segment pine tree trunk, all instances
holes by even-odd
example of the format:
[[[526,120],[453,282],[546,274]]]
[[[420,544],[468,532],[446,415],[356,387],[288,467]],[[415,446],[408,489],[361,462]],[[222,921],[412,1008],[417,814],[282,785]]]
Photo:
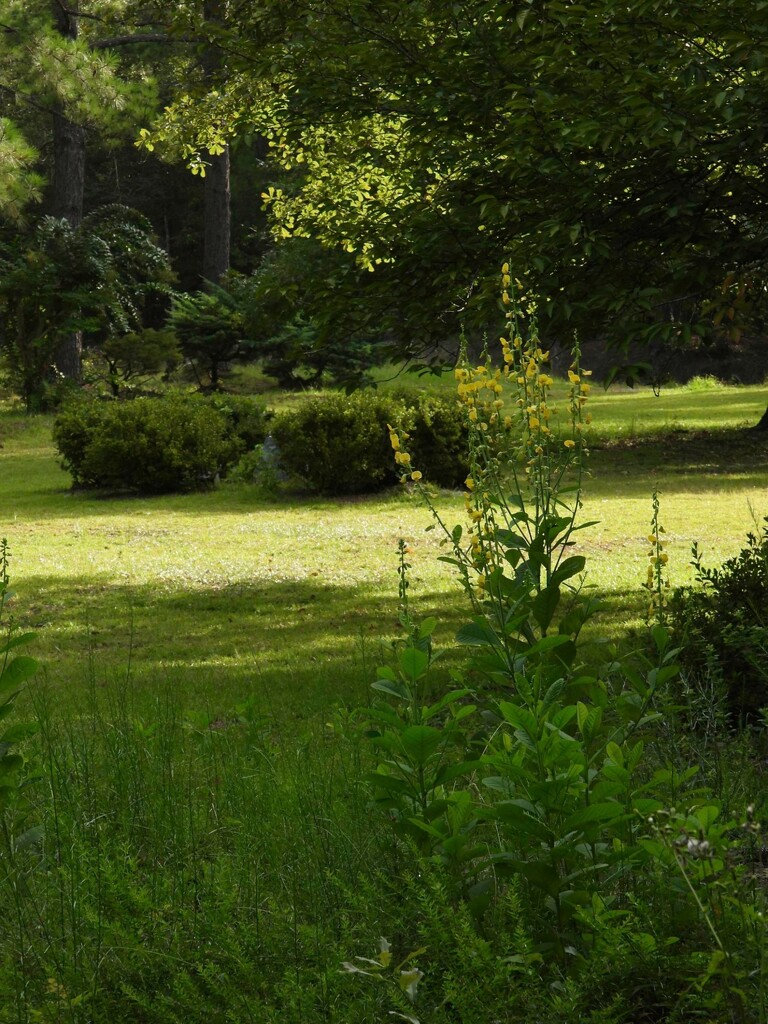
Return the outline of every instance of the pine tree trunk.
[[[65,219],[75,228],[82,221],[85,178],[86,150],[86,138],[84,128],[69,120],[61,106],[57,106],[53,114],[53,185],[50,211],[53,216]],[[55,356],[55,373],[75,382],[81,381],[82,333],[74,332],[60,339]],[[60,34],[68,39],[75,40],[78,34],[77,11],[79,5],[75,2],[65,8],[59,4],[54,4],[56,26]]]

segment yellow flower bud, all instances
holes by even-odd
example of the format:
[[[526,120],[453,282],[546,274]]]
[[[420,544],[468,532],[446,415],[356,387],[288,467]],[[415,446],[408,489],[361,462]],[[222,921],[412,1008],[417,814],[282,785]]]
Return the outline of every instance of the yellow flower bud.
[[[411,473],[411,480],[416,481],[420,481],[422,478],[422,473],[417,470]]]

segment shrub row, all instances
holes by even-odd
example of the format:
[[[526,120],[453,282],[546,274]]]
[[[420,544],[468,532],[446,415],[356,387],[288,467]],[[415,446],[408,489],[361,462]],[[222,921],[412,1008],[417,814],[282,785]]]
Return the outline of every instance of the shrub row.
[[[243,455],[264,442],[269,429],[281,473],[297,479],[309,489],[324,496],[370,492],[395,484],[398,478],[389,439],[388,423],[410,432],[413,463],[429,481],[443,487],[459,487],[468,474],[466,432],[463,415],[454,401],[429,395],[385,395],[371,390],[348,395],[338,394],[307,399],[297,408],[273,417],[249,398],[228,395],[143,398],[125,402],[79,401],[67,405],[54,423],[54,439],[65,466],[76,485],[150,493],[201,488],[223,474]]]

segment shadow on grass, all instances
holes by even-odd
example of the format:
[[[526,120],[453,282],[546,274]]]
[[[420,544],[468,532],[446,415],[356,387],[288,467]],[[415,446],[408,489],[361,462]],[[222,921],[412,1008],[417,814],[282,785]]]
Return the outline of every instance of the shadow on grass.
[[[369,587],[332,585],[312,581],[266,582],[164,592],[155,586],[130,586],[95,581],[86,577],[62,579],[38,576],[24,579],[23,599],[14,610],[19,627],[38,631],[31,651],[45,667],[50,683],[70,703],[89,685],[104,687],[129,675],[137,695],[151,699],[161,686],[179,687],[192,704],[203,707],[251,698],[262,706],[264,713],[310,715],[339,704],[367,702],[376,667],[387,658],[380,642],[400,636],[396,590],[385,596]],[[439,616],[438,644],[449,643],[466,615],[462,594],[455,592],[420,595],[419,614]]]
[[[369,587],[329,585],[317,581],[271,582],[164,593],[155,587],[106,584],[85,578],[62,580],[34,576],[24,581],[24,604],[16,609],[18,626],[39,631],[30,651],[41,661],[51,688],[69,714],[77,714],[89,689],[107,690],[128,685],[138,714],[147,713],[170,690],[184,707],[221,716],[238,703],[250,701],[257,714],[275,721],[309,720],[332,715],[337,707],[367,704],[377,667],[393,659],[381,642],[403,636],[397,617],[397,595],[378,594]],[[449,668],[466,663],[472,652],[455,646],[455,631],[472,616],[467,602],[460,590],[420,594],[415,613],[438,617],[434,646],[445,653],[434,669],[435,686],[443,685]],[[605,639],[619,643],[641,641],[640,594],[627,592],[604,595],[596,590],[589,595],[601,600],[604,608],[589,627],[585,639]]]
[[[613,482],[629,497],[648,494],[648,476],[664,480],[667,491],[671,493],[677,490],[715,491],[727,486],[765,486],[768,476],[768,434],[751,430],[675,430],[618,440],[595,440],[588,466],[599,489]]]

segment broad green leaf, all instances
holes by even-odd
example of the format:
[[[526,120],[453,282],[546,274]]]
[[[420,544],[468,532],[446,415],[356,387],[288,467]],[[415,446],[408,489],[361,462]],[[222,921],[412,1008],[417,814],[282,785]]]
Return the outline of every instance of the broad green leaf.
[[[39,667],[38,661],[28,656],[21,655],[14,658],[6,664],[5,669],[0,676],[0,694],[17,687],[33,676]]]
[[[16,744],[37,733],[39,729],[38,723],[17,723],[4,732],[0,737],[0,744]]]
[[[406,700],[410,698],[409,692],[405,686],[401,681],[397,681],[393,682],[386,679],[380,679],[371,684],[371,688],[379,692],[402,699]]]
[[[609,741],[606,746],[606,753],[612,762],[620,767],[624,765],[624,757],[622,749],[614,741]]]
[[[560,589],[551,583],[547,587],[540,592],[533,601],[531,605],[531,611],[543,632],[547,630],[557,609],[560,599]]]
[[[410,726],[404,730],[400,738],[402,748],[411,761],[422,766],[430,759],[435,752],[444,742],[444,731],[428,726]]]
[[[456,642],[464,645],[501,647],[498,636],[484,618],[478,616],[473,621],[462,626],[456,634]]]
[[[550,586],[559,584],[583,571],[586,563],[586,558],[580,555],[578,556],[572,556],[564,560],[554,571],[550,579]]]
[[[399,653],[398,660],[399,667],[402,675],[412,682],[416,682],[427,670],[429,663],[429,657],[427,653],[417,648],[410,647],[403,650]]]
[[[418,633],[419,639],[424,639],[431,636],[437,626],[438,622],[437,618],[433,617],[428,617],[422,621],[419,627]]]
[[[626,813],[622,805],[612,802],[591,804],[569,816],[562,824],[562,832],[566,833],[581,828],[585,825],[597,823],[611,824]]]

